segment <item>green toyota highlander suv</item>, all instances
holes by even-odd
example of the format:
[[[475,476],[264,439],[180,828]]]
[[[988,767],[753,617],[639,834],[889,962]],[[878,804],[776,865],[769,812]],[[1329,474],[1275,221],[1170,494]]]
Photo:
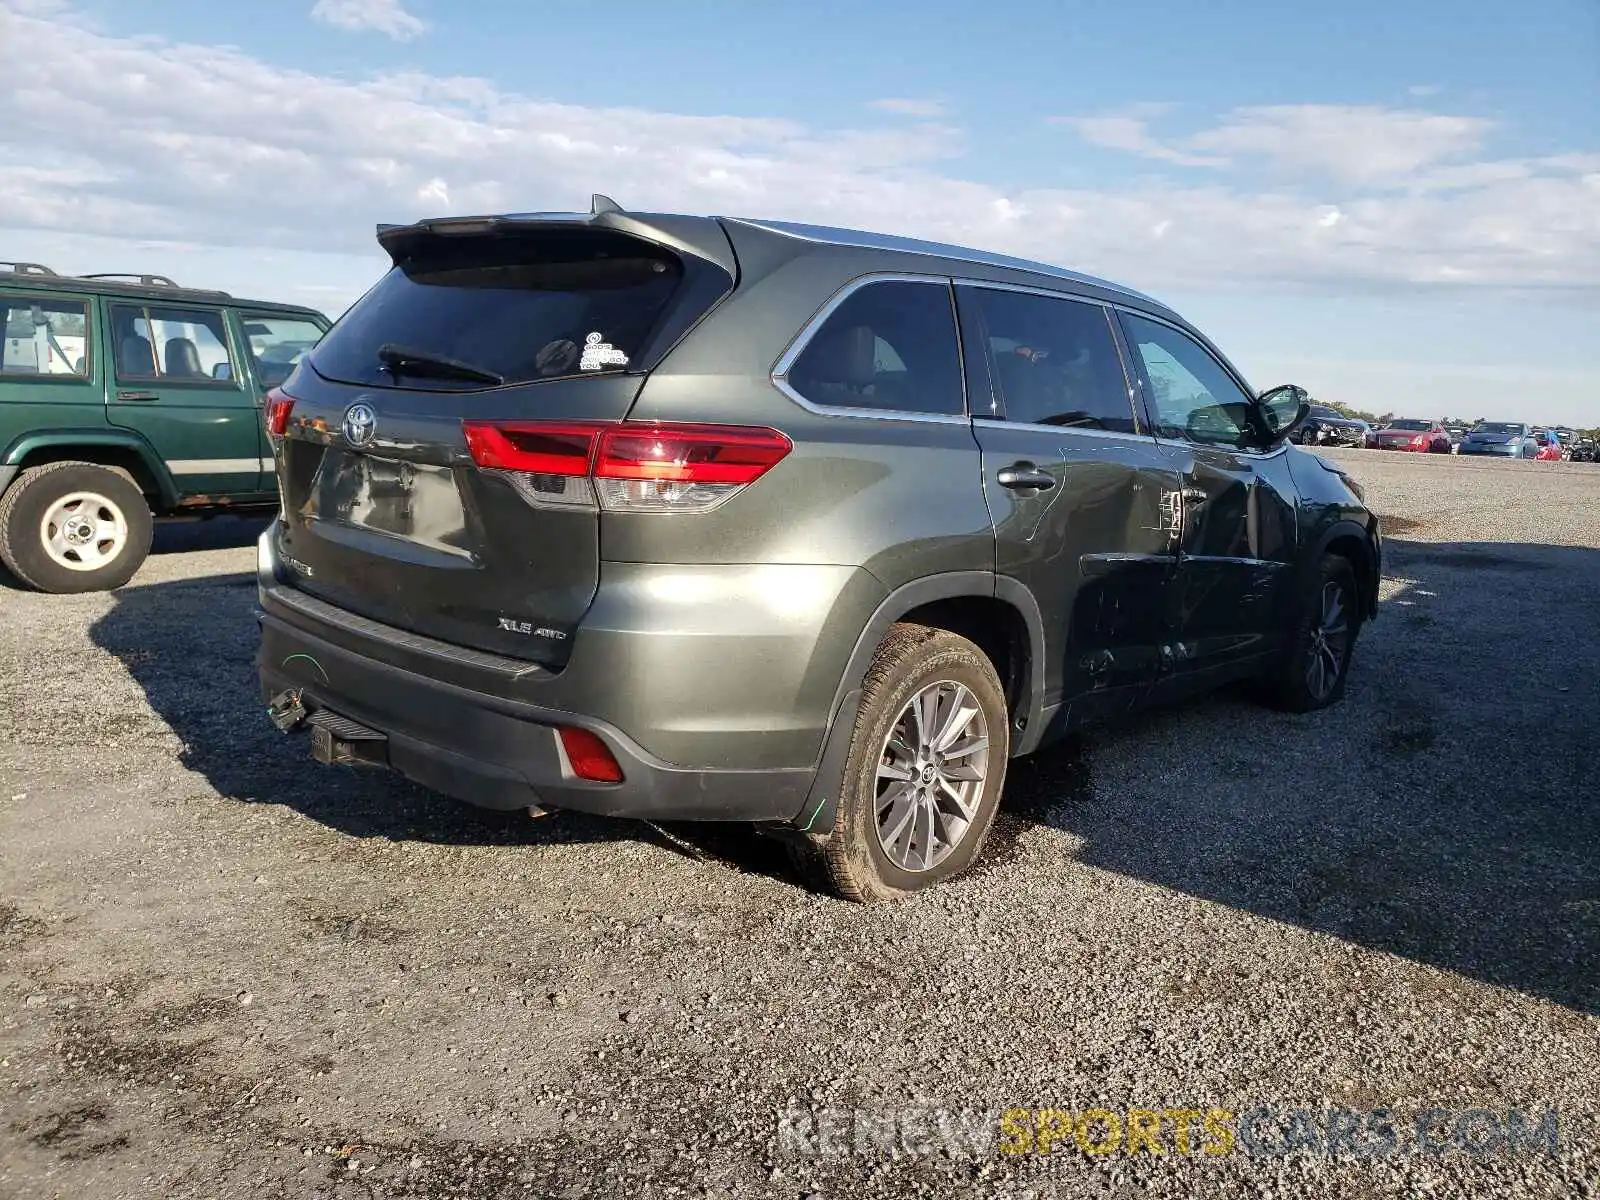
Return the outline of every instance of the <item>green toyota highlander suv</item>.
[[[149,551],[154,517],[274,508],[278,497],[259,407],[265,392],[282,381],[329,325],[324,315],[308,308],[236,299],[224,293],[183,288],[161,275],[61,275],[35,263],[0,262],[0,560],[20,582],[50,593],[112,589],[128,581]]]

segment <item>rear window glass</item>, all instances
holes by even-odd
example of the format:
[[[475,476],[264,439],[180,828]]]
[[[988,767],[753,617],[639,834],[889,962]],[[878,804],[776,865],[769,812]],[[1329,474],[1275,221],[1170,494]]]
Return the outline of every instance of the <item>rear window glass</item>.
[[[979,314],[989,348],[991,377],[1003,404],[1007,421],[1128,432],[1134,432],[1134,418],[1126,379],[1105,309],[1099,304],[976,287],[960,289],[963,307],[972,302]]]
[[[358,384],[439,389],[475,389],[489,385],[486,378],[452,377],[419,359],[444,360],[511,384],[629,369],[682,281],[682,265],[672,254],[634,238],[602,231],[543,232],[539,234],[432,238],[403,260],[345,314],[309,355],[312,366],[324,377]]]
[[[293,317],[269,317],[251,313],[241,314],[242,326],[249,352],[255,369],[257,381],[263,388],[275,387],[283,383],[301,358],[322,336],[322,328],[308,319]]]
[[[87,376],[89,347],[86,303],[82,301],[45,299],[13,296],[0,298],[0,375]]]
[[[1389,427],[1396,430],[1413,431],[1425,431],[1431,429],[1431,423],[1425,420],[1413,419],[1398,419],[1392,421]]]
[[[960,358],[949,286],[942,282],[883,281],[870,283],[851,293],[818,328],[788,371],[787,384],[814,406],[957,415],[965,409]]]
[[[1520,435],[1523,431],[1523,426],[1519,424],[1505,423],[1482,423],[1475,427],[1474,432],[1492,435]]]

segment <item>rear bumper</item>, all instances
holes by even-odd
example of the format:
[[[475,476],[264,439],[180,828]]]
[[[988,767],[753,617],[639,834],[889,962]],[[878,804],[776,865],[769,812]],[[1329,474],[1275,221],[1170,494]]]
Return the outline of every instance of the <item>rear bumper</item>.
[[[1473,444],[1461,443],[1456,452],[1461,455],[1477,455],[1507,457],[1517,457],[1520,453],[1520,448],[1507,445],[1487,444]]]
[[[601,815],[680,820],[783,821],[793,818],[805,801],[815,771],[808,768],[763,770],[695,770],[664,763],[641,748],[622,731],[594,718],[472,691],[358,655],[263,610],[257,663],[263,704],[287,689],[297,691],[308,712],[329,711],[386,735],[389,766],[428,788],[484,808],[515,809],[536,805]],[[621,767],[624,782],[604,785],[577,778],[566,761],[556,730],[560,725],[587,729],[602,739]]]
[[[605,815],[674,819],[780,822],[793,820],[807,803],[849,654],[884,592],[880,583],[858,569],[828,566],[704,567],[608,563],[565,669],[555,673],[528,662],[438,642],[336,608],[285,582],[287,568],[277,558],[274,524],[260,539],[258,565],[261,639],[257,662],[263,700],[296,690],[306,709],[345,717],[386,737],[387,764],[424,785],[479,806],[507,809],[535,804]],[[610,785],[576,778],[564,758],[557,727],[585,729],[602,740],[623,770],[624,782]]]

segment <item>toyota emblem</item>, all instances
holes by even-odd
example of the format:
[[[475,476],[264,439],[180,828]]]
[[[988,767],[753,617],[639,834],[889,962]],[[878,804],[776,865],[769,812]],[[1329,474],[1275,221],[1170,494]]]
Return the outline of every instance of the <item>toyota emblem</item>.
[[[352,447],[363,447],[373,440],[376,430],[376,415],[370,404],[358,403],[351,406],[345,413],[342,424],[343,436]]]

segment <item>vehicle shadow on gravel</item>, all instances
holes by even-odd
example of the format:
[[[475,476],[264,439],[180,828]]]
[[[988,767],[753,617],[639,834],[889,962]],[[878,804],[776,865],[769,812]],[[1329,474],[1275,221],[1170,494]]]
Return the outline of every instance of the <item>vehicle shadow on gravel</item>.
[[[1600,552],[1584,548],[1388,540],[1384,613],[1361,637],[1347,701],[1322,713],[1296,717],[1262,708],[1238,691],[1143,717],[1011,765],[1007,794],[990,847],[967,886],[987,887],[988,869],[1032,848],[1040,832],[1065,831],[1082,843],[1041,870],[1076,870],[1078,862],[1595,1013],[1600,1006],[1600,627]],[[778,845],[736,828],[677,823],[665,830],[567,813],[548,821],[478,812],[384,773],[313,767],[305,740],[276,734],[263,718],[255,681],[254,576],[241,573],[126,588],[91,630],[95,643],[120,659],[183,746],[181,760],[226,798],[285,805],[353,837],[455,844],[519,845],[647,839],[734,870],[772,876],[801,888]],[[1566,647],[1556,659],[1541,650],[1550,641]]]
[[[523,810],[507,813],[476,809],[416,786],[395,773],[346,767],[327,768],[312,763],[308,737],[282,735],[269,726],[258,694],[254,660],[258,637],[253,571],[125,587],[114,594],[115,606],[90,627],[93,643],[118,658],[144,693],[152,711],[182,740],[181,764],[202,775],[220,795],[251,803],[282,804],[349,836],[455,845],[533,846],[556,843],[649,840],[680,854],[735,870],[791,879],[782,845],[738,827],[676,823],[660,826],[567,813],[536,821]],[[230,544],[249,545],[261,523],[225,518],[214,533],[189,533],[200,542],[186,549],[215,549],[208,538],[241,539]]]
[[[1014,765],[1006,796],[1014,819],[1037,821],[1084,840],[1076,860],[1214,902],[1549,999],[1585,1013],[1600,1012],[1600,612],[1600,550],[1517,544],[1387,540],[1386,595],[1380,618],[1361,634],[1346,702],[1322,713],[1297,716],[1273,712],[1240,688],[1186,707],[1154,713]]]
[[[190,520],[164,520],[156,522],[150,554],[159,555],[226,549],[235,549],[253,546],[271,519],[271,514],[256,516],[221,516]]]

